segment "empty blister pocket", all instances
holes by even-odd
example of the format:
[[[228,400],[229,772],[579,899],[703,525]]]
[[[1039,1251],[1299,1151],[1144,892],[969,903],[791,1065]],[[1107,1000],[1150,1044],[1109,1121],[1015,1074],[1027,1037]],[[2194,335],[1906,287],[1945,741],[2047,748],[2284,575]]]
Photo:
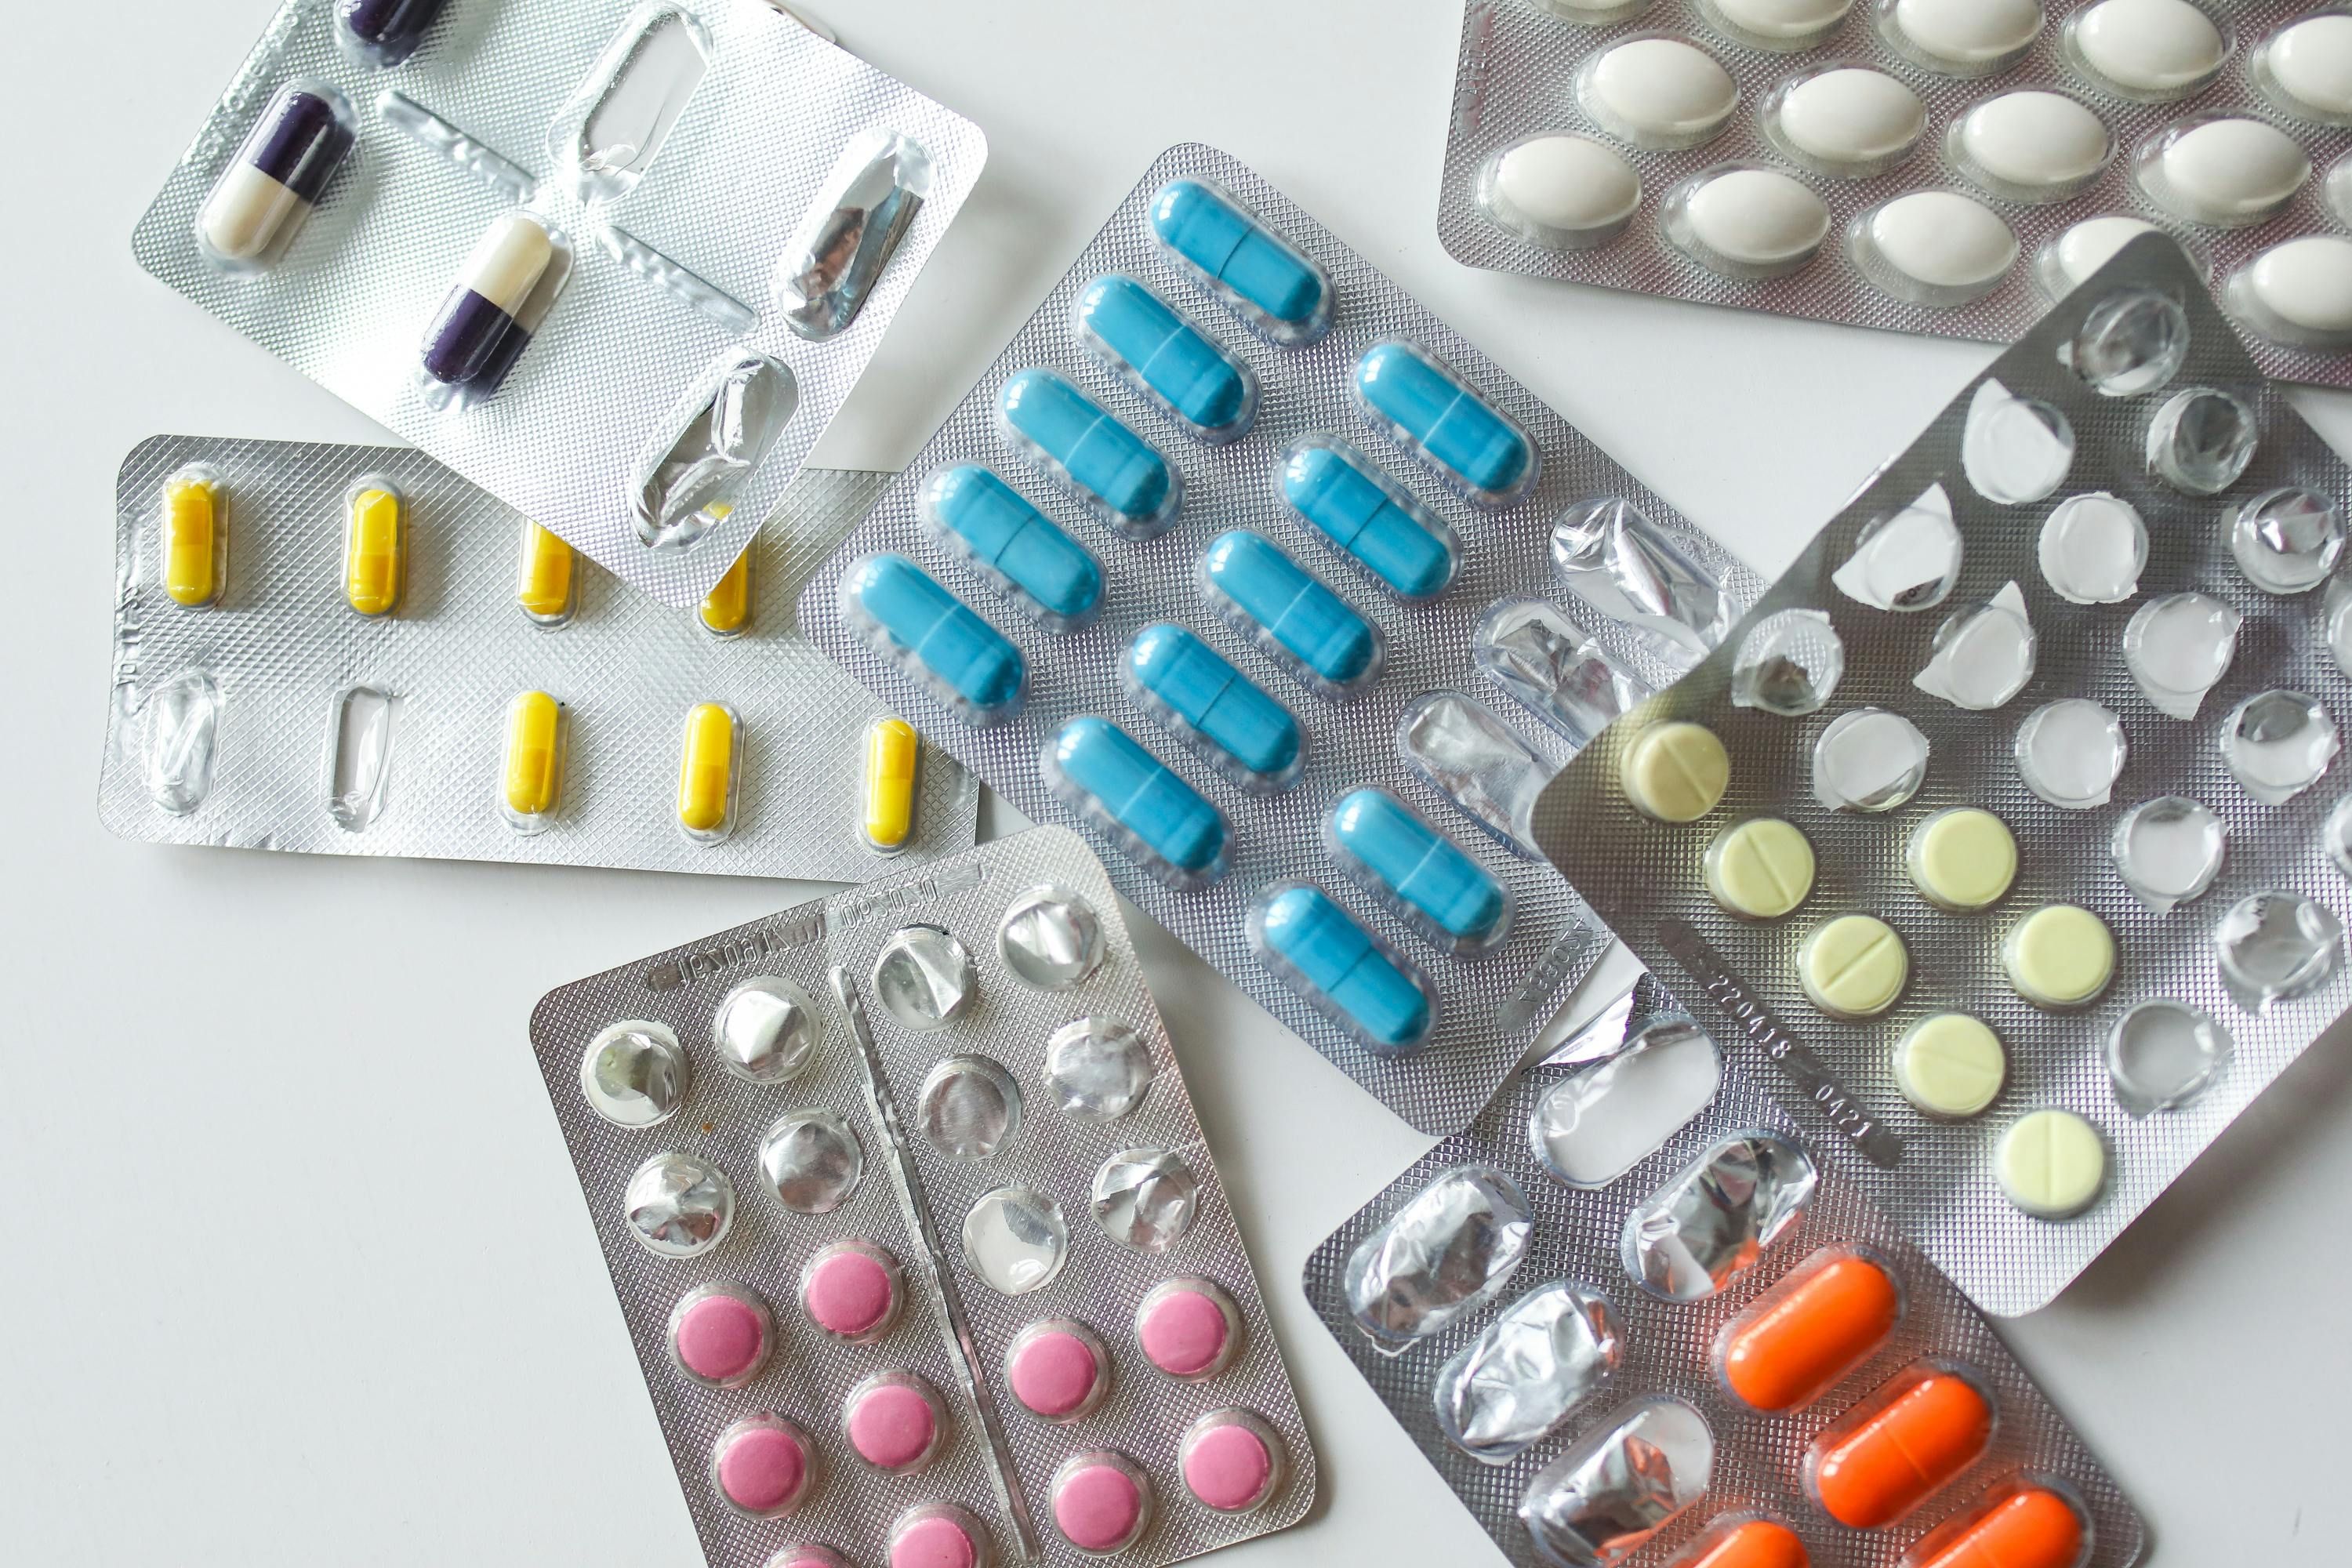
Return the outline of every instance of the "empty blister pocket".
[[[703,23],[684,6],[666,3],[642,5],[630,14],[577,91],[559,110],[549,132],[549,147],[557,166],[580,199],[592,203],[611,202],[629,193],[650,168],[707,72],[712,46]]]

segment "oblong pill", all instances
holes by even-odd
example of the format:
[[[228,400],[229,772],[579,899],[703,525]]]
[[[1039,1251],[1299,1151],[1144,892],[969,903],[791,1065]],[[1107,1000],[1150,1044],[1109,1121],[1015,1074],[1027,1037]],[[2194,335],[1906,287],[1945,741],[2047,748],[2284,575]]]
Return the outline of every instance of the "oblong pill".
[[[1898,51],[1936,69],[1967,77],[1995,69],[2031,45],[2043,23],[2043,15],[2038,0],[1895,0],[1895,5],[1881,6],[1881,32]]]
[[[2064,94],[2042,89],[2019,89],[2000,94],[1975,104],[1955,125],[1948,143],[1955,164],[1975,183],[1995,195],[2027,202],[2050,202],[2076,191],[2104,167],[2114,145],[2106,126],[2089,108]]]
[[[531,836],[546,828],[560,803],[563,764],[563,706],[548,692],[534,690],[520,693],[508,706],[499,807],[509,826],[520,835]]]
[[[732,637],[741,633],[749,625],[751,603],[752,549],[748,544],[712,586],[698,609],[698,619],[707,631],[719,637]]]
[[[1859,1411],[1824,1430],[1807,1452],[1806,1483],[1815,1500],[1836,1521],[1854,1529],[1874,1529],[1895,1522],[1972,1465],[1990,1447],[1994,1425],[1991,1405],[1971,1380],[1956,1372],[1925,1363],[1903,1373],[1867,1399]]]
[[[1619,236],[1641,204],[1642,188],[1638,174],[1619,153],[1587,136],[1551,132],[1528,138],[1495,154],[1480,171],[1475,199],[1490,222],[1535,244],[1559,249],[1593,248]]]
[[[1819,170],[1854,178],[1876,172],[1908,153],[1927,128],[1927,111],[1918,95],[1905,83],[1879,70],[1859,66],[1840,66],[1794,82],[1779,91],[1766,110],[1768,130],[1802,162]]]
[[[1665,220],[1669,237],[1689,256],[1725,276],[1751,279],[1777,276],[1805,265],[1829,234],[1831,216],[1827,205],[1803,183],[1781,171],[1759,166],[1738,166],[1699,176],[1670,197]]]
[[[1181,483],[1176,471],[1146,439],[1092,400],[1061,374],[1039,366],[1016,372],[998,392],[998,422],[1006,441],[1072,490],[1111,530],[1137,541],[1154,537],[1173,522],[1180,503]]]
[[[554,257],[554,244],[544,223],[528,212],[508,214],[494,222],[463,264],[453,287],[425,336],[421,363],[428,376],[446,384],[462,384],[483,375],[496,361],[509,364],[531,331],[520,319]],[[509,350],[508,338],[516,332],[523,337]]]
[[[1246,432],[1255,417],[1259,391],[1254,375],[1142,283],[1121,273],[1094,279],[1080,294],[1076,310],[1078,335],[1119,374],[1201,439],[1216,442],[1234,440]]]
[[[857,562],[843,577],[840,612],[877,652],[898,663],[970,723],[989,722],[1008,716],[1021,700],[1026,668],[1021,651],[907,556],[885,553]]]
[[[1332,285],[1327,272],[1265,226],[1236,200],[1210,182],[1184,177],[1163,185],[1151,201],[1150,222],[1155,240],[1256,331],[1276,343],[1296,344],[1315,341],[1328,330],[1332,313]]]
[[[2231,306],[2266,335],[2304,347],[2341,348],[2352,342],[2352,241],[2336,235],[2314,234],[2298,237],[2265,249],[2230,279],[2227,295]]]
[[[1121,684],[1137,704],[1242,787],[1261,793],[1282,787],[1297,777],[1303,757],[1302,733],[1291,714],[1194,634],[1165,621],[1143,628],[1129,644],[1121,661]]]
[[[1391,339],[1371,345],[1357,362],[1352,381],[1357,399],[1377,424],[1472,500],[1491,507],[1510,504],[1534,484],[1539,466],[1536,447],[1524,430],[1423,349],[1402,339]]]
[[[864,737],[860,817],[862,833],[868,846],[881,855],[894,855],[904,849],[912,836],[919,747],[916,731],[902,719],[886,715],[872,721]]]
[[[256,121],[231,163],[215,181],[197,216],[196,231],[203,248],[216,261],[233,267],[262,267],[289,243],[352,148],[354,138],[348,110],[332,91],[289,85],[280,89]]]
[[[918,501],[919,516],[946,545],[1035,618],[1055,630],[1074,629],[1090,622],[1100,609],[1103,573],[1095,557],[989,468],[971,464],[960,464],[940,470],[926,483]]]
[[[1048,742],[1039,765],[1050,789],[1123,848],[1138,864],[1179,889],[1198,886],[1222,876],[1228,867],[1231,834],[1221,813],[1124,731],[1101,717],[1083,716],[1066,722]]]
[[[1233,530],[1216,537],[1202,554],[1201,582],[1214,608],[1311,687],[1332,696],[1360,688],[1378,674],[1383,646],[1376,629],[1265,536],[1245,530]]]
[[[1328,845],[1344,870],[1440,947],[1452,951],[1485,949],[1501,938],[1507,925],[1511,903],[1504,885],[1392,795],[1380,789],[1359,788],[1339,798],[1326,821]]]
[[[2136,153],[2135,168],[2142,191],[2159,206],[2189,221],[2221,227],[2242,227],[2263,221],[2292,199],[2310,177],[2313,166],[2304,148],[2286,133],[2265,121],[2244,116],[2226,116],[2184,122],[2162,132]]]
[[[1430,1032],[1436,1009],[1424,980],[1321,890],[1304,883],[1268,889],[1252,907],[1248,930],[1253,946],[1278,976],[1349,1035],[1374,1050],[1402,1052],[1417,1047]]]
[[[1727,1324],[1716,1342],[1717,1372],[1727,1392],[1752,1408],[1771,1413],[1807,1405],[1860,1365],[1885,1342],[1903,1314],[1903,1299],[1895,1280],[1881,1262],[1853,1248],[1833,1246],[1813,1255]]]
[[[1952,191],[1925,190],[1898,196],[1869,212],[1855,231],[1854,247],[1865,275],[1880,289],[1899,298],[1938,308],[1966,302],[1996,285],[2017,258],[2018,245],[2013,232],[2001,217],[1969,196]]]
[[[404,497],[391,480],[373,476],[357,481],[346,495],[345,565],[345,596],[352,609],[365,616],[381,616],[396,609],[403,586],[405,563],[405,522]]]
[[[2189,0],[2102,0],[2068,18],[2064,40],[2071,58],[2085,70],[2126,96],[2145,99],[2171,98],[2194,90],[2221,68],[2229,46],[2215,23]]]
[[[676,813],[682,830],[696,842],[711,843],[724,839],[735,826],[737,790],[740,773],[741,729],[740,718],[730,706],[708,701],[690,708],[686,717],[682,740]]]
[[[2320,12],[2284,27],[2263,45],[2254,64],[2254,79],[2273,90],[2273,95],[2295,112],[2334,122],[2352,117],[2352,17],[2335,12]]]
[[[1672,150],[1696,146],[1718,133],[1738,102],[1738,86],[1719,62],[1692,42],[1672,37],[1639,37],[1606,47],[1578,70],[1576,92],[1585,110],[1605,129],[1647,150]]]
[[[524,615],[537,625],[554,626],[569,619],[576,606],[576,553],[563,539],[528,519],[521,522],[519,541],[516,598]]]
[[[192,465],[174,472],[164,480],[161,500],[160,540],[162,583],[168,598],[192,608],[212,605],[219,599],[225,584],[226,533],[225,488],[215,471],[203,465]]]
[[[1691,1552],[1675,1560],[1674,1568],[1810,1568],[1811,1558],[1801,1538],[1785,1525],[1769,1519],[1751,1518],[1710,1529]]]
[[[1416,603],[1435,596],[1450,584],[1458,567],[1458,548],[1454,531],[1389,479],[1362,452],[1334,437],[1311,435],[1290,447],[1280,473],[1281,493],[1293,510],[1399,597]]]
[[[338,12],[341,29],[350,45],[379,66],[395,65],[414,52],[446,4],[446,0],[342,0]]]
[[[2006,1492],[1957,1521],[1932,1531],[1906,1561],[1904,1568],[2075,1568],[2083,1558],[2086,1529],[2075,1506],[2048,1488],[2028,1486]]]

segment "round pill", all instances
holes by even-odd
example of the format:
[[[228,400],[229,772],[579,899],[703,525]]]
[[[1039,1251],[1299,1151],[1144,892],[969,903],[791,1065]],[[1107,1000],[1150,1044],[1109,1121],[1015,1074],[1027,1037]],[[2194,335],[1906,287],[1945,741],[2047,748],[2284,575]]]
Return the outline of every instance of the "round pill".
[[[2227,49],[2222,37],[2210,16],[2187,0],[2100,0],[2071,19],[2070,44],[2091,72],[2126,92],[2170,96],[2197,86],[2220,68]]]
[[[1955,161],[1993,193],[2033,201],[2073,190],[2097,172],[2105,162],[2113,144],[2105,123],[2089,108],[2060,93],[2038,89],[2007,92],[1978,103],[1958,123]]]
[[[1223,1513],[1246,1513],[1263,1505],[1277,1490],[1283,1473],[1280,1439],[1264,1421],[1250,1412],[1228,1408],[1202,1415],[1187,1433],[1180,1447],[1179,1468],[1187,1488],[1205,1506]]]
[[[844,1429],[854,1453],[875,1468],[893,1473],[911,1473],[926,1468],[938,1454],[946,1427],[945,1414],[934,1391],[919,1376],[900,1371],[875,1373],[852,1391],[844,1409]]]
[[[1971,198],[1955,192],[1927,189],[1901,196],[1880,206],[1868,219],[1867,235],[1878,256],[1903,279],[1934,291],[1978,289],[1995,282],[2015,262],[2018,247],[2014,234],[2001,218]]]
[[[2113,935],[2097,915],[2077,906],[2060,904],[2039,908],[2012,927],[2002,940],[2001,960],[2012,985],[2024,999],[2046,1007],[2065,1008],[2084,1005],[2104,990],[2114,973],[2116,952]]]
[[[1915,827],[1906,846],[1906,868],[1914,884],[1925,897],[1940,907],[1960,912],[1983,909],[2000,899],[2011,885],[2019,864],[2014,835],[1997,816],[1978,808],[1954,807],[1935,813]]]
[[[1893,1053],[1893,1072],[1899,1091],[1915,1107],[1927,1114],[1958,1120],[1979,1115],[1999,1095],[2006,1078],[2006,1055],[1996,1034],[1979,1019],[1962,1013],[1939,1013],[1918,1021],[1903,1035]]]
[[[668,1321],[668,1338],[673,1362],[687,1377],[708,1387],[734,1388],[750,1382],[763,1367],[772,1348],[773,1320],[763,1300],[748,1287],[730,1282],[714,1282],[691,1289],[676,1305]]]
[[[2273,247],[2261,253],[2243,273],[2244,288],[2262,309],[2295,331],[2332,342],[2352,336],[2352,239],[2332,235],[2307,235]]]
[[[2063,1110],[2043,1109],[2024,1116],[2003,1135],[1996,1154],[1995,1177],[2002,1192],[2015,1206],[2039,1218],[2062,1219],[2082,1211],[2097,1194],[2105,1179],[2105,1151],[2098,1131],[2081,1117]]]
[[[2331,11],[2306,17],[2273,36],[2263,51],[2263,64],[2281,92],[2294,104],[2324,116],[2335,118],[2352,116],[2352,16]]]
[[[1817,1007],[1834,1017],[1856,1020],[1876,1016],[1891,1005],[1902,991],[1908,975],[1907,952],[1900,936],[1884,921],[1867,914],[1840,916],[1815,929],[1799,950],[1798,967],[1801,988]]]
[[[1815,857],[1809,840],[1800,829],[1780,818],[1754,818],[1728,827],[1711,843],[1702,868],[1708,894],[1727,912],[1753,919],[1773,919],[1797,908],[1810,893],[1815,875]]]
[[[1007,1356],[1007,1382],[1016,1400],[1034,1415],[1053,1424],[1079,1419],[1099,1405],[1109,1384],[1109,1358],[1098,1338],[1083,1325],[1069,1320],[1044,1320],[1026,1326],[1015,1339]]]
[[[1537,136],[1506,151],[1495,163],[1487,195],[1488,213],[1500,224],[1540,243],[1569,245],[1582,237],[1620,228],[1639,206],[1642,193],[1638,175],[1620,153],[1590,138],[1568,133]]]
[[[1709,730],[1693,722],[1675,721],[1644,728],[1628,745],[1620,762],[1620,782],[1630,803],[1645,815],[1668,823],[1685,823],[1705,816],[1719,804],[1729,782],[1729,761],[1722,742]]]
[[[1990,1443],[1993,1413],[1985,1394],[1958,1373],[1924,1365],[1902,1374],[1866,1401],[1860,1412],[1832,1426],[1816,1440],[1807,1457],[1807,1478],[1817,1502],[1832,1518],[1852,1529],[1874,1529],[1897,1521],[1976,1461]]]
[[[1782,44],[1812,38],[1833,27],[1850,10],[1853,0],[1712,0],[1715,10],[1733,27],[1768,44]]]
[[[1891,1333],[1902,1313],[1902,1297],[1891,1275],[1877,1260],[1848,1247],[1832,1247],[1814,1254],[1726,1325],[1717,1342],[1717,1367],[1725,1386],[1736,1397],[1759,1411],[1781,1412],[1809,1404],[1871,1356]]]
[[[1943,67],[1970,73],[1986,69],[2030,45],[2041,28],[2043,15],[2036,0],[1897,0],[1890,14],[1896,37],[1916,55]]]
[[[1238,1312],[1227,1292],[1206,1279],[1190,1279],[1167,1281],[1148,1293],[1139,1310],[1136,1323],[1139,1342],[1147,1359],[1160,1371],[1180,1380],[1199,1380],[1213,1376],[1229,1363],[1237,1351],[1241,1326]]]
[[[1676,1560],[1675,1568],[1810,1568],[1811,1559],[1801,1539],[1785,1525],[1769,1519],[1749,1518],[1707,1531],[1695,1552]]]
[[[1074,1455],[1057,1468],[1051,1490],[1055,1523],[1067,1540],[1084,1552],[1106,1555],[1124,1551],[1140,1536],[1150,1520],[1150,1493],[1145,1474],[1123,1456],[1105,1450]]]
[[[822,1331],[853,1343],[871,1342],[887,1332],[898,1312],[902,1274],[897,1259],[887,1251],[870,1243],[855,1239],[834,1243],[818,1252],[804,1268],[802,1280],[802,1304],[811,1321]]]
[[[2122,216],[2105,216],[2079,221],[2063,232],[2053,243],[2052,253],[2059,271],[2069,287],[2077,286],[2107,262],[2129,241],[2146,233],[2161,232],[2156,225],[2142,219]]]
[[[722,1500],[736,1511],[757,1518],[780,1517],[793,1512],[806,1498],[814,1478],[815,1451],[806,1433],[791,1422],[764,1413],[745,1416],[727,1427],[714,1447],[711,1466],[712,1480]]]
[[[1906,153],[1926,129],[1927,114],[1921,100],[1907,85],[1878,70],[1859,67],[1839,67],[1791,85],[1779,99],[1776,125],[1782,138],[1799,152],[1832,167],[1869,169]]]
[[[1683,207],[1692,234],[1705,250],[1747,269],[1779,269],[1812,255],[1828,234],[1831,213],[1822,199],[1800,181],[1777,170],[1740,167],[1707,178],[1687,195]]]
[[[1595,118],[1640,144],[1662,148],[1688,147],[1708,139],[1720,130],[1738,104],[1738,87],[1721,65],[1695,45],[1670,37],[1631,39],[1608,49],[1586,68],[1586,91]]]
[[[2154,162],[2143,176],[2150,195],[2168,210],[2195,222],[2229,226],[2241,226],[2264,218],[2293,197],[2310,176],[2310,161],[2300,145],[2275,126],[2248,117],[2213,119],[2169,132],[2159,141]]]
[[[847,1561],[833,1549],[820,1544],[805,1543],[785,1547],[767,1559],[764,1568],[850,1568]]]
[[[2002,1568],[2074,1568],[2084,1557],[2084,1526],[2074,1507],[2051,1489],[2037,1486],[2009,1491],[1958,1525],[1933,1531],[1933,1543],[1916,1558],[1913,1568],[1982,1568],[1989,1563]]]
[[[989,1568],[992,1556],[984,1530],[972,1515],[954,1504],[929,1503],[908,1509],[894,1524],[887,1543],[888,1568]]]

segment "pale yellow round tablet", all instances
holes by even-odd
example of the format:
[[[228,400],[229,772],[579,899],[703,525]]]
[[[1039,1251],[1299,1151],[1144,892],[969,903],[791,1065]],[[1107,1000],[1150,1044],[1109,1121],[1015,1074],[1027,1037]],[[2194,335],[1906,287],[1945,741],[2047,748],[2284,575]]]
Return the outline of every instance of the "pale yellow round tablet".
[[[1706,855],[1703,868],[1706,889],[1719,907],[1733,914],[1757,920],[1775,919],[1795,910],[1811,892],[1816,868],[1814,853],[1804,833],[1784,819],[1759,817],[1738,823],[1717,836]]]
[[[1807,996],[1823,1012],[1841,1018],[1863,1019],[1883,1013],[1899,995],[1908,976],[1907,952],[1900,936],[1885,922],[1873,916],[1854,914],[1838,917],[1815,929],[1801,947],[1798,956],[1799,979]]]
[[[1972,1118],[1990,1105],[2004,1085],[2007,1063],[2004,1049],[1993,1030],[1970,1015],[1948,1012],[1933,1015],[1910,1026],[1897,1044],[1893,1054],[1893,1071],[1899,1090],[1911,1104],[1927,1114],[1951,1119]]]
[[[1914,829],[1906,846],[1906,867],[1914,884],[1927,900],[1949,910],[1967,912],[1983,909],[2003,897],[2012,884],[2018,866],[2017,845],[2010,828],[1995,815],[1979,808],[1954,807],[1934,813]]]
[[[1709,730],[1694,722],[1676,721],[1651,726],[1633,738],[1620,763],[1620,782],[1630,802],[1643,814],[1668,823],[1685,823],[1703,816],[1718,805],[1728,784],[1729,763],[1723,742]]]
[[[2059,904],[2039,908],[2010,929],[2001,944],[2001,960],[2012,985],[2024,999],[2046,1007],[2067,1008],[2086,1004],[2105,989],[2114,973],[2116,953],[2114,937],[2098,916],[2077,906]]]
[[[1999,1144],[1995,1165],[1996,1181],[2009,1200],[2026,1214],[2047,1219],[2062,1219],[2080,1212],[2096,1197],[2104,1183],[2107,1157],[2098,1131],[2082,1117],[2063,1110],[2046,1109],[2030,1113],[2009,1129]]]

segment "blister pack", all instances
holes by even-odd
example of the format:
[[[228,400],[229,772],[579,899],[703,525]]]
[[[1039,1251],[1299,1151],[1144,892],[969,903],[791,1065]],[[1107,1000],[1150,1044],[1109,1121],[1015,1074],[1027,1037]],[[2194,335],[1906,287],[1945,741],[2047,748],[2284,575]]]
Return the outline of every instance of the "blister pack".
[[[1537,808],[1536,837],[1615,930],[1717,1034],[1775,1063],[1768,1081],[1927,1254],[1988,1310],[2020,1314],[2054,1297],[2352,1000],[2343,949],[2352,821],[2335,763],[2352,658],[2352,590],[2336,569],[2344,545],[2347,467],[2261,377],[2176,246],[2154,236],[2133,241],[1957,398],[1821,531],[1742,626],[1678,685],[1633,712],[1553,782]]]
[[[1646,976],[1632,993],[1514,1080],[1472,1127],[1433,1149],[1315,1251],[1304,1271],[1307,1296],[1360,1373],[1512,1563],[1565,1568],[1625,1564],[1710,1568],[2130,1568],[2145,1552],[2145,1526],[2128,1500],[1977,1311],[1789,1116]]]
[[[1862,326],[2010,342],[2137,233],[2160,228],[2182,241],[2225,297],[2265,375],[2332,385],[2352,379],[2352,17],[2303,0],[1467,0],[1440,203],[1439,233],[1451,254],[1472,265]]]
[[[1075,834],[1049,826],[675,949],[550,993],[533,1015],[531,1036],[705,1552],[723,1568],[927,1568],[1021,1561],[1171,1563],[1296,1522],[1314,1499],[1317,1466],[1251,1266],[1104,870]]]
[[[883,474],[809,468],[700,610],[675,610],[602,577],[550,533],[415,449],[157,435],[131,450],[118,475],[115,651],[99,812],[112,831],[135,839],[308,851],[555,863],[863,881],[901,852],[922,861],[970,849],[976,831],[977,783],[933,748],[918,766],[914,733],[831,667],[793,626],[792,603],[803,578],[879,491]]]
[[[710,589],[769,514],[864,368],[908,289],[978,177],[986,146],[979,128],[817,36],[766,0],[286,0],[137,228],[132,246],[141,266],[352,404],[551,530],[625,582],[673,605],[690,606]]]
[[[1118,889],[1413,1125],[1440,1132],[1466,1123],[1607,942],[1570,888],[1530,847],[1524,812],[1558,763],[1627,703],[1672,681],[1753,598],[1759,580],[1479,353],[1244,166],[1213,148],[1184,144],[1163,153],[922,453],[803,591],[801,621],[819,645],[1034,819],[1078,824],[1108,856]]]

